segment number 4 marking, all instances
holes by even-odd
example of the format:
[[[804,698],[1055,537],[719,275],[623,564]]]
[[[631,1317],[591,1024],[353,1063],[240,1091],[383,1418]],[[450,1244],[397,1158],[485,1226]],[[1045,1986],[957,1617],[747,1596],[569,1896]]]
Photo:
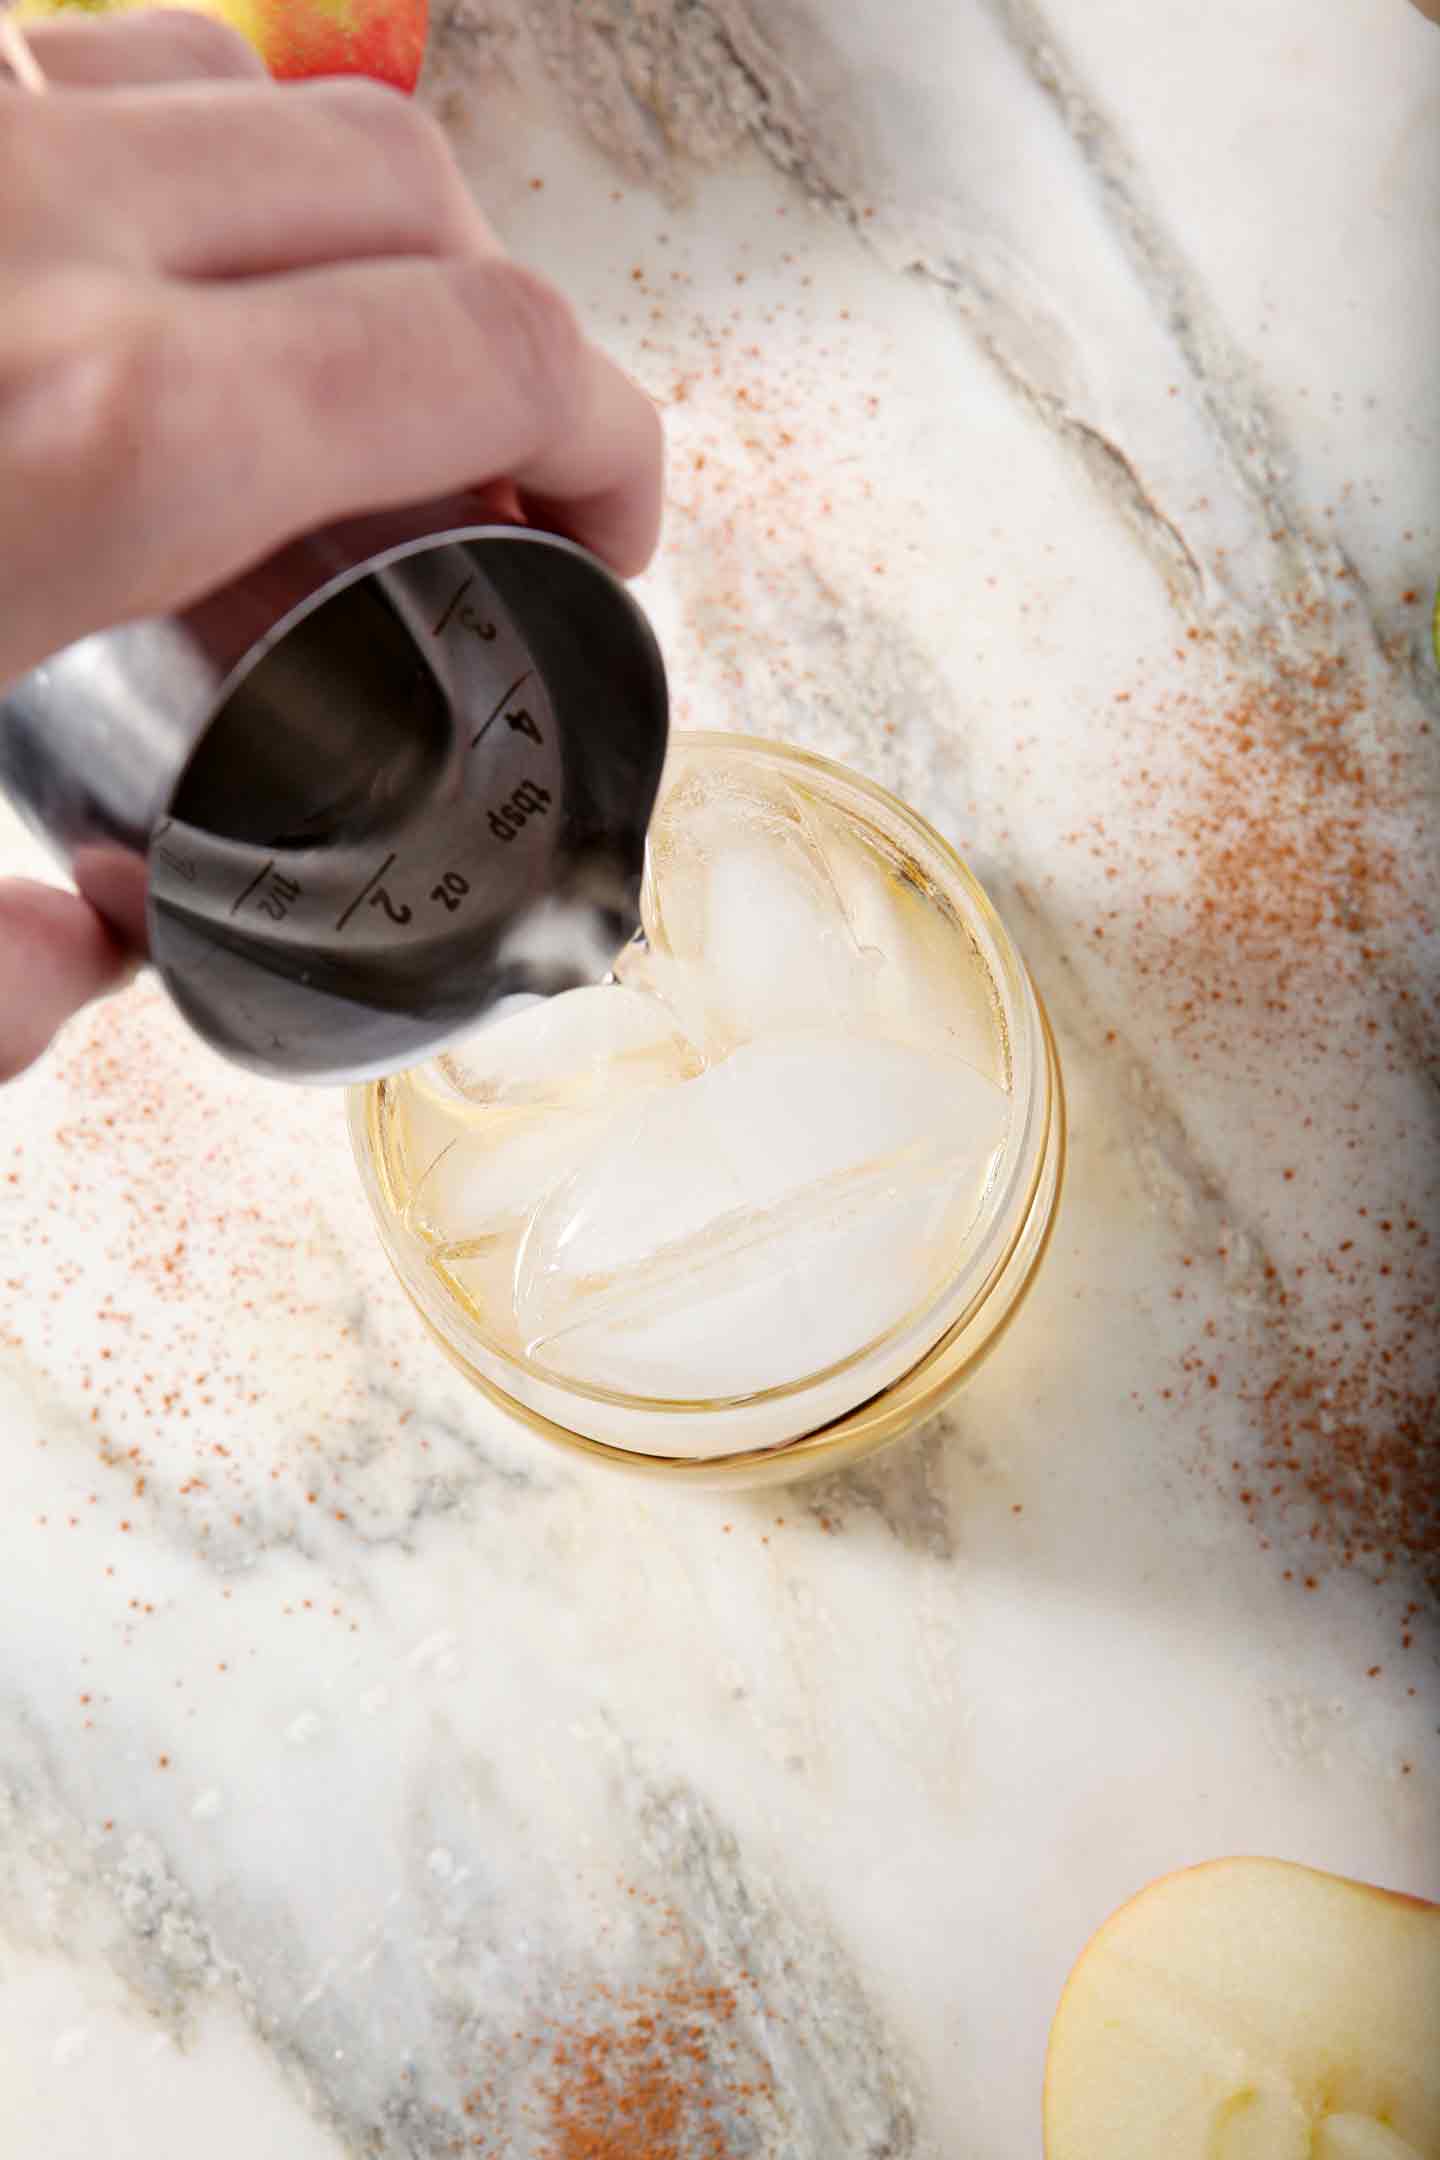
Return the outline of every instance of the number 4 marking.
[[[506,713],[506,721],[511,730],[525,734],[537,745],[541,744],[542,738],[536,723],[526,708],[517,708]]]

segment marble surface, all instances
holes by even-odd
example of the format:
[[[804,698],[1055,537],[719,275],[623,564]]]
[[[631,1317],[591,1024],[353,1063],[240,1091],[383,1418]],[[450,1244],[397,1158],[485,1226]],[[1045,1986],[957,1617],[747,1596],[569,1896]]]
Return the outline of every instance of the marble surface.
[[[1439,255],[1440,34],[1398,0],[1224,0],[1188,11],[1117,0],[464,1],[440,26],[428,92],[506,238],[557,277],[667,409],[672,499],[665,555],[644,582],[686,722],[769,731],[844,757],[916,802],[970,857],[1019,937],[1058,1026],[1074,1117],[1070,1178],[1052,1256],[1005,1348],[942,1419],[861,1471],[775,1496],[679,1495],[537,1452],[439,1362],[385,1271],[348,1158],[339,1100],[250,1082],[193,1045],[146,982],[86,1018],[0,1102],[0,2150],[8,2156],[596,2156],[659,2160],[1009,2160],[1037,2152],[1042,2053],[1057,1991],[1088,1932],[1150,1876],[1214,1854],[1265,1851],[1435,1896],[1440,1875],[1434,1424],[1439,1229],[1433,890],[1438,689],[1424,622],[1440,565]],[[607,2143],[581,2130],[589,2071],[611,2080]],[[6,867],[38,859],[7,823]]]

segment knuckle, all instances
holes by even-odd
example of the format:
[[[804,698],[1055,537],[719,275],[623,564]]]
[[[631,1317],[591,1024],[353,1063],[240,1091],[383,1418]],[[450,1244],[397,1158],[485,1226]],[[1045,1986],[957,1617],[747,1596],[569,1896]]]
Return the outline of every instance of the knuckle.
[[[58,485],[69,477],[126,500],[153,446],[157,417],[167,409],[168,341],[160,314],[130,282],[98,276],[77,277],[66,289],[46,295],[51,335],[39,445]]]
[[[441,127],[421,106],[391,87],[362,78],[346,77],[315,85],[316,101],[324,104],[344,128],[356,137],[356,153],[367,161],[384,158],[396,186],[418,214],[425,227],[447,239],[462,237],[472,243],[479,219]]]
[[[535,414],[537,435],[545,436],[566,432],[578,418],[578,405],[582,393],[584,340],[577,316],[568,301],[549,281],[522,265],[501,258],[485,264],[489,328],[497,346],[497,357],[502,370],[522,389]]]
[[[22,518],[0,517],[8,572],[32,597],[40,653],[104,619],[135,613],[135,584],[163,526],[166,488],[173,484],[176,460],[156,418],[175,403],[165,392],[173,367],[172,342],[154,306],[138,300],[132,281],[87,270],[68,270],[45,279],[37,305],[20,304],[11,314],[0,373],[0,463]],[[77,584],[76,563],[86,572]]]

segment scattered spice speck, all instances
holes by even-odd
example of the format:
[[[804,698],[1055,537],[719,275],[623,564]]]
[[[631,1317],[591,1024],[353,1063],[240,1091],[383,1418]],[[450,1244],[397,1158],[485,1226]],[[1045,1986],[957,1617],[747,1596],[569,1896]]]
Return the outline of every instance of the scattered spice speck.
[[[743,1973],[732,1986],[706,1976],[703,1965],[686,1961],[648,1983],[631,1987],[597,1985],[589,1994],[585,2009],[538,2015],[511,2033],[484,2066],[462,2104],[474,2152],[499,2160],[636,2160],[738,2160],[770,2148],[764,2138],[774,2126],[772,2078],[758,2054],[751,2026],[761,2013]]]
[[[1423,1167],[1403,1209],[1382,1186],[1396,1088],[1440,1059],[1440,1001],[1425,957],[1436,950],[1423,829],[1435,775],[1423,724],[1400,728],[1389,708],[1391,678],[1356,638],[1351,605],[1316,587],[1261,631],[1203,631],[1188,643],[1198,670],[1184,682],[1131,683],[1117,765],[1132,815],[1072,833],[1070,844],[1141,869],[1136,906],[1105,917],[1142,999],[1180,1068],[1245,1082],[1280,1131],[1293,1101],[1293,1138],[1275,1166],[1281,1252],[1261,1252],[1239,1294],[1228,1296],[1185,1356],[1174,1405],[1192,1428],[1232,1410],[1250,1438],[1230,1471],[1240,1507],[1278,1552],[1306,1545],[1305,1588],[1333,1565],[1440,1586],[1440,1242],[1427,1228],[1440,1211],[1440,1178]],[[1374,1190],[1352,1189],[1353,1220],[1333,1221],[1346,1196],[1330,1173],[1352,1155],[1370,1165]],[[1325,1096],[1310,1101],[1298,1081],[1324,1059]],[[1228,1278],[1244,1264],[1221,1247]]]

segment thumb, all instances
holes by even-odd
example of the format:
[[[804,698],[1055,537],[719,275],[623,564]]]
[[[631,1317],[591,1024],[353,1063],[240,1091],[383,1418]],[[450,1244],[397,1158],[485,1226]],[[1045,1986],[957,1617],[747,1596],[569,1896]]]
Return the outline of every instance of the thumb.
[[[15,1076],[40,1055],[64,1021],[93,999],[122,984],[134,963],[87,902],[68,892],[28,880],[0,880],[0,1082]]]

